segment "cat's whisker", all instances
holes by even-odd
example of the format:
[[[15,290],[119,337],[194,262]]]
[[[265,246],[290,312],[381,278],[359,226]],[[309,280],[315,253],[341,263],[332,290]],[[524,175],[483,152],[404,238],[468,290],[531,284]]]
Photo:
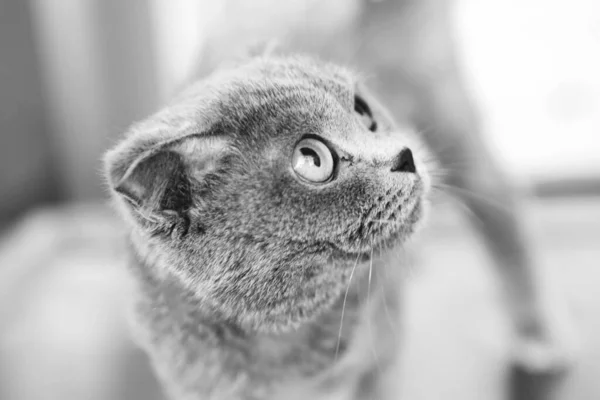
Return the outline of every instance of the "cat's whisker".
[[[391,329],[394,335],[396,335],[395,327],[387,304],[387,295],[385,287],[385,284],[382,284],[381,287],[383,295],[383,306],[385,314]],[[389,278],[388,265],[387,261],[382,267],[384,271],[386,283]],[[382,257],[383,249],[380,244],[379,249],[380,258]]]
[[[440,170],[442,169],[432,170],[430,169],[428,172],[430,176],[437,177],[441,177],[446,178],[450,176],[450,170]]]
[[[371,251],[369,268],[368,283],[367,300],[367,304],[369,307],[370,303],[370,294],[372,277],[373,259],[373,251],[374,251],[372,243],[372,237],[371,240]]]
[[[432,157],[425,158],[421,158],[421,160],[424,164],[429,165],[434,165],[439,164],[439,162],[437,158],[432,156]]]
[[[461,176],[463,175],[473,168],[473,163],[466,160],[461,161],[447,162],[441,162],[435,158],[430,159],[422,159],[422,163],[427,167],[427,171],[430,176],[438,177],[447,178],[451,176]]]
[[[335,361],[337,361],[339,352],[343,327],[343,323],[345,308],[350,287],[351,287],[352,279],[360,257],[360,253],[356,259],[349,278],[347,287],[345,293],[343,302],[340,321],[340,325],[336,347],[335,357]]]
[[[372,239],[371,237],[371,254],[370,259],[368,279],[367,296],[367,308],[370,309],[371,305],[370,295],[371,289],[372,276],[373,264],[373,255],[374,249]],[[367,320],[367,325],[369,332],[370,341],[373,353],[374,360],[377,367],[381,372],[381,368],[375,345],[374,338],[371,321],[369,316]]]
[[[463,209],[468,215],[475,219],[476,222],[482,225],[485,225],[484,221],[481,218],[481,217],[476,214],[475,213],[469,206],[459,199],[457,199],[456,203],[457,203],[459,207]]]
[[[506,212],[510,212],[508,208],[504,205],[500,203],[493,199],[485,197],[481,195],[470,190],[442,183],[437,183],[434,187],[445,193],[450,195],[454,194],[454,197],[458,200],[462,200],[461,197],[468,197],[472,200],[480,201],[488,205],[495,207],[499,210]]]
[[[393,223],[396,221],[380,220],[372,219],[374,220],[370,220],[370,222],[374,222],[378,223],[387,224]]]
[[[402,254],[403,265],[407,266],[406,267],[406,271],[405,278],[411,278],[415,276],[416,274],[416,268],[414,264],[414,259],[410,257],[409,252],[405,250],[403,250],[401,256]]]
[[[415,145],[419,151],[430,157],[427,161],[423,161],[427,166],[429,162],[433,162],[439,166],[435,169],[439,168],[450,169],[457,173],[462,173],[483,161],[480,154],[467,153],[453,148],[456,144],[450,140],[443,145],[440,145],[439,141],[431,140],[425,140],[425,142],[429,142],[430,144],[416,142]],[[431,137],[434,138],[440,134],[434,126],[431,125],[425,128],[421,128],[417,130],[417,134],[425,138]],[[447,161],[452,159],[452,162]]]

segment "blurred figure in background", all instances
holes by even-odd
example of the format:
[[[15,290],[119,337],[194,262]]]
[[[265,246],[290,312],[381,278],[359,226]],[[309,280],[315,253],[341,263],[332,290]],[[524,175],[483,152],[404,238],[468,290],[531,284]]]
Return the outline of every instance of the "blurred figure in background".
[[[2,52],[2,92],[0,152],[2,193],[0,213],[6,221],[38,204],[57,199],[95,201],[103,196],[97,161],[111,140],[135,120],[145,116],[174,91],[193,64],[199,61],[201,76],[232,56],[243,54],[247,46],[275,36],[284,45],[355,66],[373,78],[367,82],[379,92],[398,120],[415,122],[443,164],[450,184],[465,190],[447,189],[470,206],[484,238],[502,237],[487,243],[502,271],[508,271],[508,297],[514,299],[513,311],[520,333],[544,338],[542,353],[557,356],[544,366],[561,364],[568,350],[549,336],[544,320],[537,320],[539,304],[526,266],[529,262],[519,222],[503,208],[512,202],[510,186],[498,171],[495,153],[490,155],[483,132],[506,131],[506,118],[483,130],[472,105],[460,64],[476,64],[477,58],[463,60],[467,39],[455,40],[454,22],[470,14],[473,21],[491,19],[482,2],[494,11],[494,2],[380,1],[278,1],[170,2],[68,1],[60,2],[0,0]],[[0,291],[0,316],[11,315],[0,322],[0,397],[9,399],[76,398],[160,398],[157,387],[149,385],[143,357],[132,348],[120,323],[118,304],[96,300],[127,292],[121,283],[119,233],[102,207],[91,206],[35,216],[9,233],[0,257],[0,274],[9,271]],[[465,239],[455,244],[449,236],[469,237],[462,229],[450,228],[440,238],[430,233],[428,251],[438,255],[422,263],[439,265],[464,279],[429,273],[429,285],[438,275],[455,284],[427,287],[408,295],[406,381],[421,382],[406,386],[407,398],[421,391],[421,398],[440,398],[422,388],[437,383],[442,394],[454,393],[456,398],[479,398],[481,389],[503,393],[493,378],[478,389],[476,376],[501,376],[502,369],[489,367],[490,361],[510,361],[497,354],[447,376],[436,380],[436,372],[452,370],[452,360],[464,361],[464,353],[475,347],[459,340],[430,338],[448,310],[430,304],[463,298],[464,305],[446,325],[463,326],[466,337],[482,329],[473,305],[479,301],[493,305],[493,300],[466,300],[469,284],[479,276],[460,266],[486,264],[481,258],[470,259],[461,253],[476,253],[477,245]],[[548,22],[570,21],[565,10],[580,9],[570,17],[575,21],[588,14],[600,19],[600,8],[582,0],[576,3],[528,1],[526,5],[495,7],[505,15],[522,14],[529,25],[528,16],[551,12]],[[563,234],[580,232],[583,249],[598,232],[588,227],[599,221],[597,207],[590,210],[574,202],[563,205],[571,216],[585,214],[589,219],[575,217],[556,220],[558,212],[540,212],[547,224],[554,223]],[[573,172],[570,182],[592,177],[589,184],[570,186],[590,191],[600,180],[598,164],[588,164],[585,169],[571,168],[569,162],[586,157],[572,152],[549,157],[539,168],[558,163]],[[597,79],[588,85],[597,91],[581,93],[561,87],[552,104],[562,112],[578,113],[561,98],[580,98],[580,109],[599,107]],[[513,136],[509,150],[526,147],[523,158],[533,158],[541,143]],[[594,399],[600,389],[581,377],[574,391]],[[485,36],[485,27],[475,24],[469,34],[489,38],[508,35],[500,22],[493,33]],[[424,351],[413,356],[412,350],[436,347],[442,353],[454,345],[464,351],[457,357]],[[573,242],[564,242],[560,259],[571,265]],[[572,132],[564,126],[560,139],[543,136],[545,146],[552,140],[560,145]],[[513,86],[516,99],[524,88],[507,76],[505,86]],[[37,375],[46,377],[37,388],[27,386]],[[470,389],[454,390],[450,381],[461,381]],[[487,80],[500,80],[504,70],[496,69]],[[587,299],[588,309],[599,304],[598,296]],[[585,139],[586,126],[580,124],[578,138]],[[501,339],[502,333],[488,328],[489,335]],[[447,253],[450,243],[463,251]],[[599,146],[597,139],[579,147]],[[597,128],[600,122],[592,119],[589,126]],[[151,389],[144,395],[136,385]],[[527,126],[526,116],[516,124]],[[535,60],[534,50],[524,55]],[[577,259],[583,265],[589,265],[588,259]],[[598,59],[584,59],[591,65]]]
[[[278,40],[291,51],[302,51],[335,61],[358,67],[369,75],[368,83],[389,107],[398,122],[416,127],[438,163],[434,186],[456,198],[466,206],[467,214],[481,234],[493,258],[507,295],[506,299],[516,327],[515,361],[527,369],[538,372],[562,369],[572,360],[572,338],[568,337],[570,327],[555,324],[570,324],[566,316],[549,316],[544,313],[557,313],[548,302],[536,263],[525,229],[529,223],[521,213],[519,195],[489,148],[477,111],[459,63],[453,20],[455,3],[451,1],[417,0],[330,2],[326,5],[320,2],[299,2],[296,16],[290,21],[271,24],[268,10],[278,10],[275,2],[263,1],[251,4],[243,1],[230,0],[225,2],[224,11],[208,36],[199,61],[199,76],[213,71],[260,40],[271,41]],[[334,29],[326,22],[338,21]],[[566,319],[559,323],[556,318]]]

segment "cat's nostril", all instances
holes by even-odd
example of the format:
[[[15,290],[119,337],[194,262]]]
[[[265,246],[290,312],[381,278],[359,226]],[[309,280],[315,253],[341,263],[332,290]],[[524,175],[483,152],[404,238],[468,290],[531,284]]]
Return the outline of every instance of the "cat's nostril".
[[[391,171],[394,172],[403,172],[414,173],[416,172],[416,168],[411,150],[409,148],[405,148],[395,157]]]

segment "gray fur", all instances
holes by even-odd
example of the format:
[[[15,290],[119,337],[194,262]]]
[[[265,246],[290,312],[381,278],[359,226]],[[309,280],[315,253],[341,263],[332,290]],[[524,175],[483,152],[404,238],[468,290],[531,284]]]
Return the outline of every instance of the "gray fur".
[[[286,389],[310,388],[315,396],[344,388],[354,393],[375,392],[378,373],[392,362],[397,336],[391,332],[397,322],[399,267],[383,261],[393,248],[408,238],[422,219],[430,181],[417,153],[417,174],[391,172],[391,164],[400,150],[416,140],[408,128],[396,128],[389,116],[361,86],[355,74],[343,68],[301,57],[258,58],[230,69],[220,71],[190,87],[163,110],[133,127],[121,143],[106,155],[106,175],[119,209],[131,227],[132,253],[131,269],[139,282],[133,324],[138,341],[147,350],[172,399],[260,399],[285,396]],[[323,137],[340,155],[334,181],[320,186],[310,185],[295,178],[290,161],[295,144],[306,134]],[[375,133],[366,129],[354,113],[354,95],[357,91],[369,102],[379,127]],[[359,390],[354,386],[361,381],[370,383]]]

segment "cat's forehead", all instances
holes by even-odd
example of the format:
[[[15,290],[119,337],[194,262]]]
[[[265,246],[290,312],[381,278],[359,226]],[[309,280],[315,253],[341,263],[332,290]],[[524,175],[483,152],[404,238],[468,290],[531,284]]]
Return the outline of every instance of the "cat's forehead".
[[[168,106],[148,119],[137,124],[129,132],[130,139],[141,142],[140,147],[147,147],[177,138],[202,132],[212,132],[214,126],[229,127],[228,134],[248,132],[248,127],[252,122],[267,123],[266,117],[270,116],[278,120],[293,115],[297,117],[303,112],[308,113],[311,117],[305,120],[312,125],[318,123],[319,115],[330,123],[341,120],[338,115],[342,108],[346,110],[351,110],[357,75],[347,68],[296,56],[278,58],[274,57],[258,58],[232,68],[222,68],[205,79],[197,82],[189,87],[172,101]]]
[[[243,103],[247,95],[257,94],[263,96],[264,100],[275,99],[283,93],[301,95],[301,88],[310,91],[312,95],[325,94],[332,95],[341,99],[349,97],[353,94],[357,79],[357,75],[347,68],[307,58],[298,57],[278,58],[269,57],[255,59],[234,69],[222,71],[209,78],[208,84],[214,91],[219,92],[223,99],[228,97],[231,101]]]
[[[211,109],[217,111],[220,124],[232,127],[232,132],[236,132],[245,136],[251,132],[254,125],[284,124],[288,122],[290,127],[301,125],[302,130],[309,130],[323,124],[338,124],[344,119],[343,115],[352,110],[355,91],[356,77],[350,70],[337,66],[301,58],[269,58],[254,60],[237,68],[215,74],[206,81],[206,85],[199,90],[204,93],[212,93]],[[291,133],[294,129],[286,130]]]

